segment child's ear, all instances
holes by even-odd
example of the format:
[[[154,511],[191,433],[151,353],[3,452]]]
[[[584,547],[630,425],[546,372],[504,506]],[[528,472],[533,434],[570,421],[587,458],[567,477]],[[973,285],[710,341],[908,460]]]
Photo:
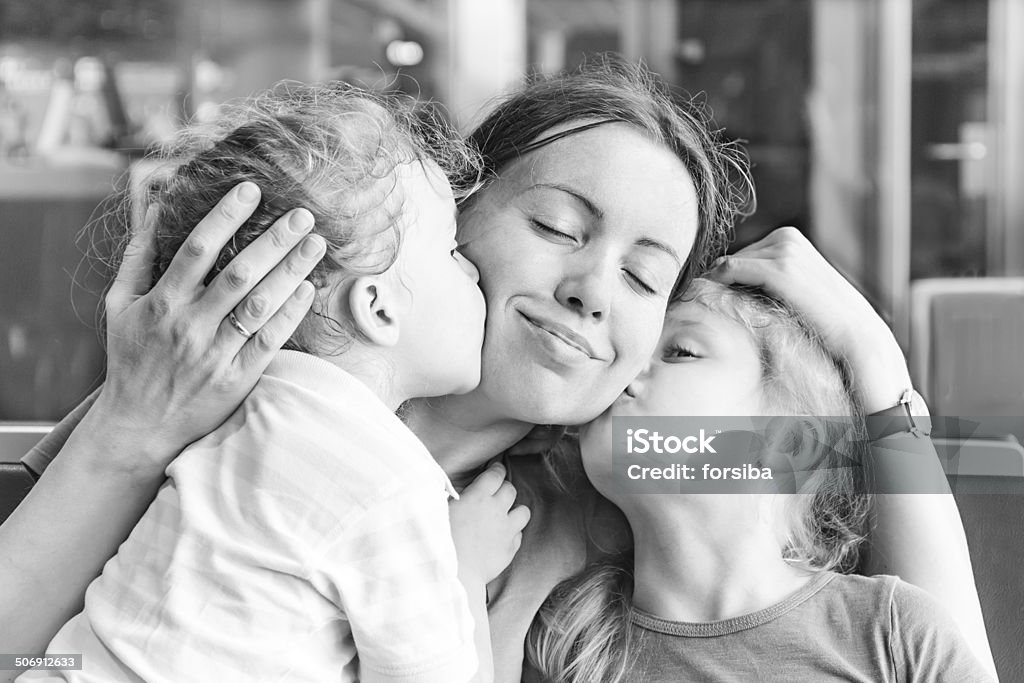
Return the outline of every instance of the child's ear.
[[[348,292],[348,301],[352,320],[358,332],[370,343],[385,347],[392,347],[397,344],[400,334],[400,320],[402,316],[401,300],[397,288],[398,283],[383,275],[363,276],[356,278]]]
[[[829,445],[825,442],[828,437],[828,431],[822,420],[816,417],[802,416],[774,417],[767,425],[765,433],[767,446],[762,456],[762,464],[783,476],[793,476],[797,491],[802,484],[820,465],[824,450]]]

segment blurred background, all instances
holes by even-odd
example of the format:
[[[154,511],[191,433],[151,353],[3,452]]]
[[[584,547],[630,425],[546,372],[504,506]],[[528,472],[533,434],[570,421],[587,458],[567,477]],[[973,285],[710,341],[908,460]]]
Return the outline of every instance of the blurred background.
[[[100,201],[151,146],[167,138],[190,117],[211,118],[226,99],[251,94],[284,78],[312,81],[339,78],[395,87],[444,103],[462,129],[470,127],[490,101],[532,71],[548,72],[576,66],[588,54],[610,50],[645,61],[671,84],[704,98],[727,137],[745,141],[753,162],[759,211],[737,227],[737,247],[755,240],[778,225],[796,225],[870,297],[911,352],[913,281],[942,277],[1000,279],[1024,272],[1024,1],[1000,0],[0,0],[0,420],[53,420],[65,413],[102,376],[102,355],[93,327],[102,278],[81,260],[85,241],[75,239]],[[1007,383],[1006,395],[1021,404],[1024,388],[993,371],[987,385]],[[1006,338],[1021,343],[1023,323]],[[1004,401],[1003,415],[1024,413]]]
[[[82,258],[90,238],[82,230],[110,190],[129,181],[145,151],[171,136],[187,119],[216,117],[220,102],[259,91],[282,79],[343,79],[401,89],[443,103],[462,130],[470,128],[490,102],[529,73],[572,69],[588,54],[611,51],[645,62],[672,85],[703,97],[728,138],[746,141],[760,198],[758,212],[737,226],[737,248],[781,225],[796,225],[863,291],[892,325],[911,363],[915,381],[939,416],[986,416],[937,423],[935,442],[955,488],[970,542],[989,631],[1003,680],[1024,680],[1024,545],[1020,525],[1024,517],[1024,313],[1024,0],[0,0],[0,465],[14,461],[104,376],[94,317],[105,277]],[[18,501],[21,493],[0,495],[1,520]]]

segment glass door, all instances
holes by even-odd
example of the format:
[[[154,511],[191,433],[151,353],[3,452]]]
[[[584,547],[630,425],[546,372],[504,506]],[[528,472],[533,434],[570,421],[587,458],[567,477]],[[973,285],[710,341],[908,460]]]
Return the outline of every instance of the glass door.
[[[1021,114],[1022,81],[1020,31],[1024,26],[1024,11],[1019,0],[913,0],[913,25],[911,71],[911,278],[1021,274],[1024,247],[1021,218]]]
[[[914,0],[912,29],[910,159],[911,181],[911,224],[910,275],[912,279],[942,276],[973,276],[990,274],[994,269],[988,253],[995,247],[989,228],[986,200],[993,188],[988,186],[987,169],[992,141],[988,107],[989,37],[989,0]]]

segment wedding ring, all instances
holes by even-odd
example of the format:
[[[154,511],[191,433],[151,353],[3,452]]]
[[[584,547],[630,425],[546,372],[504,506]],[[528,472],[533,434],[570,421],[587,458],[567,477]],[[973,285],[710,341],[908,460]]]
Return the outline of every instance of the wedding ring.
[[[232,327],[241,334],[244,338],[249,339],[253,336],[254,333],[250,332],[237,318],[233,310],[228,314],[228,320]]]

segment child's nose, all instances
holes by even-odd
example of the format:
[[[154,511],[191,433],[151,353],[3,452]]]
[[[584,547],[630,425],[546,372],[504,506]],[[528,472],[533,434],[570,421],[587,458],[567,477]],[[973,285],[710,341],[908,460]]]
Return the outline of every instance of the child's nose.
[[[652,365],[652,361],[648,360],[639,375],[638,375],[626,386],[625,393],[632,398],[636,398],[642,393],[646,379],[651,371]]]
[[[479,272],[475,264],[460,253],[460,252],[456,252],[456,254],[458,261],[464,270],[474,282],[478,283],[480,278]]]

